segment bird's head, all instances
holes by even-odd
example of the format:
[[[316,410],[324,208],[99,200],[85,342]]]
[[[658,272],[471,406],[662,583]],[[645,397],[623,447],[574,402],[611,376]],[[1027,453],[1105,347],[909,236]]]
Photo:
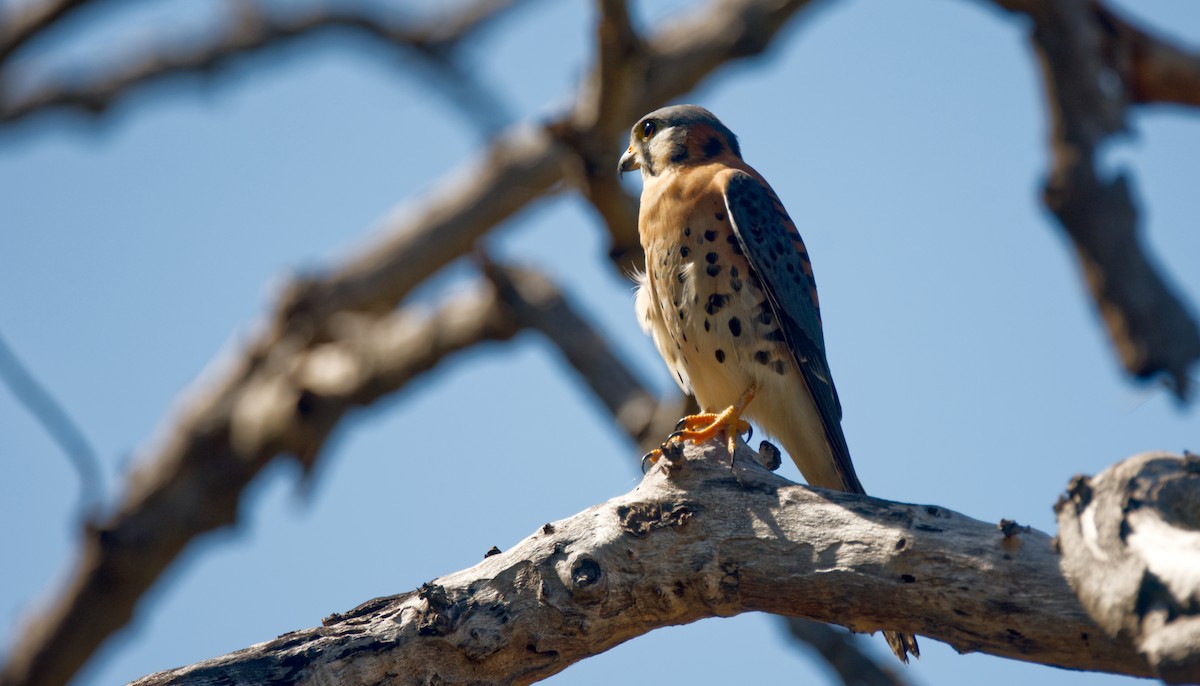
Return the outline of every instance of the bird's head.
[[[659,109],[644,116],[632,128],[629,147],[620,160],[617,172],[622,173],[636,169],[642,170],[643,176],[656,176],[675,166],[703,164],[722,155],[731,154],[740,159],[741,155],[736,135],[707,109],[694,105],[675,105]]]

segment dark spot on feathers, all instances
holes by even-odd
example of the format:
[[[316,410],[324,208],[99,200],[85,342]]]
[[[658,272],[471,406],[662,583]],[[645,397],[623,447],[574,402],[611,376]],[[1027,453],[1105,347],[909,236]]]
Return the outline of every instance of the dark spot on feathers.
[[[680,249],[680,256],[686,258],[690,253],[690,248],[686,246],[682,246]]]
[[[677,279],[680,284],[685,283],[686,279],[686,273],[682,270],[677,273]]]
[[[777,360],[772,363],[772,369],[779,375],[785,375],[787,370],[785,363],[781,360]]]
[[[706,269],[707,274],[714,277],[718,275],[722,270],[721,265],[709,264]]]
[[[706,261],[710,264],[714,264],[718,261],[719,257],[718,253],[714,252],[708,252],[706,255]]]
[[[692,235],[691,234],[691,228],[686,226],[683,233],[685,237]]]
[[[735,278],[739,276],[739,272],[736,266],[731,266],[730,271],[730,275]]]
[[[770,351],[760,350],[755,353],[754,357],[755,361],[760,364],[765,365],[769,364],[770,360]]]
[[[715,219],[720,222],[724,222],[726,217],[724,212],[717,212],[715,215]]]
[[[726,296],[718,293],[715,293],[709,296],[705,309],[708,314],[713,315],[725,305],[727,300]]]
[[[677,313],[680,320],[683,320],[685,317],[685,313],[684,309],[680,308]]]
[[[709,241],[714,241],[716,237],[716,231],[712,230],[707,230],[704,234],[704,238]]]
[[[740,336],[741,330],[741,321],[736,317],[734,317],[729,320],[728,324],[731,334],[735,337]]]
[[[733,291],[738,292],[741,290],[743,284],[741,280],[737,278],[732,278],[730,282],[730,286]]]
[[[711,325],[710,326],[710,322],[706,317],[703,324],[705,331],[710,331]]]
[[[773,323],[773,313],[769,309],[765,309],[757,316],[757,320],[761,323],[765,325],[769,325]]]
[[[715,356],[718,363],[723,363],[725,360],[725,354],[723,350],[717,349],[715,353]]]
[[[705,143],[703,149],[706,156],[711,158],[720,154],[725,149],[723,144],[717,137],[710,137]]]
[[[780,328],[776,328],[763,336],[765,340],[776,342],[782,342],[786,340],[783,333]]]

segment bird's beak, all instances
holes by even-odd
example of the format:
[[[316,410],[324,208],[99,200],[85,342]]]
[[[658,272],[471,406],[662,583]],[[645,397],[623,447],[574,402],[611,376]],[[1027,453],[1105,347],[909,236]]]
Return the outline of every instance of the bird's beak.
[[[621,157],[618,166],[618,173],[620,177],[626,172],[641,168],[640,167],[632,144]]]

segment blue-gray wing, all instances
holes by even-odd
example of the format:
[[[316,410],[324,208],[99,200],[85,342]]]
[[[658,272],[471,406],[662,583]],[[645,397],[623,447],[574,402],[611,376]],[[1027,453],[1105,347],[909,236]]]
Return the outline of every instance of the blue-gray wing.
[[[764,183],[744,172],[736,172],[731,178],[725,190],[725,200],[734,232],[751,268],[760,281],[783,332],[786,342],[816,405],[844,490],[855,493],[864,492],[854,470],[841,426],[841,408],[826,357],[815,283],[806,249],[796,228],[777,197]]]

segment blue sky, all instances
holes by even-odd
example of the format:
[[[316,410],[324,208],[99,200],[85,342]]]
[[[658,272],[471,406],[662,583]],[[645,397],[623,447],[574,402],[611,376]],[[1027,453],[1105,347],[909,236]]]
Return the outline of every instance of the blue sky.
[[[832,4],[791,27],[765,59],[725,69],[684,100],[709,106],[739,135],[746,158],[770,180],[806,237],[820,287],[830,361],[845,408],[845,431],[867,491],[889,499],[943,505],[987,522],[1006,517],[1053,532],[1052,504],[1069,479],[1143,450],[1196,448],[1200,421],[1155,386],[1133,385],[1122,375],[1083,290],[1069,247],[1038,200],[1048,158],[1040,82],[1021,24],[976,2],[862,0]],[[215,79],[176,83],[126,100],[100,124],[56,115],[0,131],[0,333],[83,427],[102,459],[111,498],[124,472],[179,407],[181,393],[214,359],[233,353],[273,302],[289,273],[332,264],[369,240],[374,222],[482,150],[477,131],[404,64],[328,38],[249,60]],[[244,499],[240,526],[194,545],[141,606],[134,625],[77,679],[82,686],[119,683],[318,624],[322,616],[474,564],[493,544],[505,550],[543,524],[627,491],[638,482],[637,454],[546,343],[529,334],[459,356],[388,401],[354,416],[339,433],[308,491],[287,462],[268,468]],[[57,587],[73,556],[79,491],[76,475],[51,440],[7,391],[0,391],[1,547],[11,552],[0,586],[0,640],[7,646],[21,618]],[[607,263],[603,228],[586,204],[566,193],[528,209],[487,239],[494,253],[551,273],[649,385],[667,394],[674,386],[633,316],[631,284]],[[750,615],[659,631],[572,667],[548,683],[789,681],[821,683],[822,669],[790,645],[773,617]],[[1194,309],[1200,301],[1200,195],[1195,192],[1200,123],[1186,111],[1158,107],[1132,119],[1133,136],[1111,150],[1110,163],[1133,173],[1149,245]],[[591,3],[542,1],[514,15],[469,47],[474,70],[499,90],[517,120],[560,112],[590,62]],[[177,32],[212,20],[205,2],[89,16],[73,34],[29,56],[36,74],[78,65],[162,39],[148,28],[165,15]],[[1100,684],[1130,681],[968,655],[927,639],[910,676],[922,684]],[[1182,0],[1136,3],[1118,5],[1193,45],[1200,45],[1200,6]],[[642,3],[640,17],[653,24],[689,2]],[[470,270],[456,266],[427,300],[467,282]]]

